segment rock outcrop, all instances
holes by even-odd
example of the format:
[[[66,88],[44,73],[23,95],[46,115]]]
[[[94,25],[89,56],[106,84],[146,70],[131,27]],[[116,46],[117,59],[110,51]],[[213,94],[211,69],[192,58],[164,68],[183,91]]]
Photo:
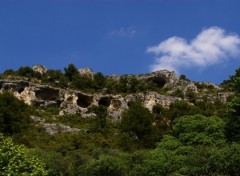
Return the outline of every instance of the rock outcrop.
[[[35,65],[31,67],[33,68],[32,69],[35,71],[41,73],[39,74],[43,74],[47,72],[47,68],[45,66],[41,65]]]
[[[40,117],[36,116],[31,116],[31,117],[35,123],[40,125],[45,129],[48,134],[52,135],[58,133],[67,133],[72,132],[70,133],[76,132],[74,133],[78,132],[82,132],[86,133],[87,131],[88,130],[83,130],[76,128],[72,128],[72,127],[61,124],[53,123],[46,123],[45,120]]]
[[[86,75],[90,77],[93,77],[94,76],[94,72],[91,70],[93,69],[91,69],[87,67],[85,68],[78,69],[79,74],[82,75]]]
[[[134,75],[123,75],[127,77],[134,77],[145,82],[152,81],[155,83],[161,88],[168,90],[166,95],[164,95],[151,91],[140,93],[129,94],[125,96],[119,94],[117,95],[100,93],[90,94],[79,91],[58,88],[46,85],[29,82],[26,80],[20,80],[4,79],[0,80],[0,92],[7,91],[11,91],[18,99],[23,100],[26,104],[47,107],[55,107],[59,108],[59,115],[80,113],[84,117],[94,116],[94,114],[88,112],[88,108],[94,105],[97,106],[101,105],[107,107],[110,116],[114,119],[118,119],[123,111],[128,108],[129,102],[137,100],[141,101],[145,107],[151,111],[153,106],[157,104],[160,104],[167,107],[173,102],[182,98],[170,96],[173,91],[179,89],[184,92],[184,93],[190,89],[193,93],[198,93],[198,88],[194,82],[184,79],[179,79],[176,73],[166,70],[162,70],[155,72],[146,74]],[[226,101],[227,97],[232,94],[228,92],[220,92],[221,88],[211,83],[199,83],[200,87],[211,87],[219,92],[208,96],[210,102],[218,99],[222,101]],[[79,69],[79,74],[88,75],[92,77],[94,74],[90,68]],[[42,74],[48,70],[41,65],[37,65],[32,68]],[[113,75],[111,79],[119,79],[121,76]],[[201,96],[197,97],[201,99]]]

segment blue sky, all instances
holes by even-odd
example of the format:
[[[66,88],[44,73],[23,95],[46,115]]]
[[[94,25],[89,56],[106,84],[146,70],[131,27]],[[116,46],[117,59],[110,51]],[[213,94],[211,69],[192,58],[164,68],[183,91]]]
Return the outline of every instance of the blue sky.
[[[186,74],[188,78],[197,81],[210,81],[218,84],[235,72],[240,65],[240,20],[240,0],[234,0],[0,0],[0,73],[9,68],[17,69],[21,66],[31,66],[35,64],[42,64],[51,69],[62,69],[70,63],[75,64],[78,68],[85,67],[90,67],[96,72],[100,71],[106,74],[123,74],[127,73],[138,74],[166,68],[174,70],[181,74]]]

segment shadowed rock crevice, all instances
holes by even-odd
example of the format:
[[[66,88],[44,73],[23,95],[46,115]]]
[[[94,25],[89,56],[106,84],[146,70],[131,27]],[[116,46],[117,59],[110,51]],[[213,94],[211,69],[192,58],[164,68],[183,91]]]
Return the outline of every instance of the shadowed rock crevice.
[[[101,99],[100,97],[100,101],[99,99],[98,105],[100,105],[104,106],[109,107],[111,103],[112,97],[102,97]]]
[[[50,100],[48,101],[53,100],[57,100],[59,97],[59,90],[54,89],[50,88],[41,88],[35,92],[36,98],[43,100]]]
[[[16,88],[16,91],[19,93],[23,92],[25,88],[25,87],[29,87],[29,83],[27,82],[19,82]]]
[[[2,89],[4,82],[2,81],[0,81],[0,89]]]
[[[159,76],[149,78],[148,77],[147,82],[151,82],[155,83],[158,87],[163,88],[167,82],[167,79],[165,75],[157,75]]]
[[[15,83],[4,83],[2,86],[3,89],[7,91],[10,90],[15,90],[17,86]]]
[[[79,93],[78,96],[77,102],[78,106],[83,107],[81,108],[86,108],[91,105],[93,101],[93,97],[91,96],[86,95]]]

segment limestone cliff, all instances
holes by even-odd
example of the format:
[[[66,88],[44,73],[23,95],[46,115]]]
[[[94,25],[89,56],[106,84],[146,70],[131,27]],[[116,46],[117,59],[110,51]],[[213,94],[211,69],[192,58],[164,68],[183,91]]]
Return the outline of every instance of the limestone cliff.
[[[195,83],[191,81],[187,80],[183,80],[179,79],[176,73],[165,70],[161,70],[163,71],[159,71],[147,74],[135,75],[124,75],[126,76],[133,77],[133,76],[140,80],[153,80],[163,88],[167,89],[168,93],[164,94],[160,94],[156,92],[150,91],[139,93],[129,94],[125,95],[119,94],[111,94],[97,93],[91,94],[80,91],[68,89],[63,89],[37,83],[30,82],[25,80],[20,80],[4,79],[0,80],[0,92],[7,91],[11,91],[19,99],[30,105],[35,105],[39,106],[48,107],[54,106],[59,108],[59,115],[80,113],[84,117],[93,116],[94,114],[88,113],[88,108],[94,105],[98,106],[102,105],[107,107],[110,115],[114,119],[120,118],[122,111],[128,108],[129,102],[137,100],[141,101],[145,107],[151,111],[153,106],[157,104],[161,104],[165,107],[169,106],[171,102],[182,99],[178,97],[170,96],[173,91],[179,89],[183,91],[184,94],[189,89],[192,91],[197,93],[199,90]],[[222,101],[226,101],[226,98],[232,93],[222,92],[218,92],[207,96],[211,102],[212,101],[218,99]],[[80,69],[81,74],[95,74],[89,69],[84,69],[81,71]],[[46,68],[38,66],[35,69],[42,73],[45,72]],[[219,91],[222,89],[217,86],[211,83],[214,89]],[[200,83],[208,87],[210,83]],[[119,79],[119,76],[111,76],[115,79]],[[201,96],[197,97],[201,99]],[[189,99],[184,99],[187,101]]]

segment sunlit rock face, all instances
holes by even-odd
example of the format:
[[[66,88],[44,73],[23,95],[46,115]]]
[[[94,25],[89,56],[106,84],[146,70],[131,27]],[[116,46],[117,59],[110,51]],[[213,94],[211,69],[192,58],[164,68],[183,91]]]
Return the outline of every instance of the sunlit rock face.
[[[23,80],[0,79],[0,93],[6,91],[12,92],[18,99],[23,100],[26,104],[47,107],[55,107],[59,108],[59,115],[70,114],[80,114],[84,117],[91,117],[95,115],[87,110],[92,106],[103,106],[107,107],[109,115],[114,119],[119,119],[123,111],[127,109],[130,102],[135,101],[140,101],[147,108],[151,111],[154,105],[160,104],[164,107],[168,107],[173,102],[177,100],[182,100],[179,97],[169,96],[174,90],[179,89],[185,93],[188,89],[196,93],[199,91],[195,83],[189,80],[178,79],[177,73],[165,70],[155,72],[146,74],[134,75],[123,75],[125,76],[134,77],[140,80],[148,82],[149,81],[153,82],[161,88],[168,90],[167,94],[164,95],[151,91],[139,93],[128,94],[124,96],[120,94],[114,94],[99,93],[91,94],[80,91],[58,88],[46,85],[38,84]],[[219,92],[221,93],[212,94],[208,96],[209,101],[220,100],[224,102],[232,94],[228,92]],[[78,74],[85,74],[93,76],[92,70],[88,68],[80,69]],[[208,87],[210,86],[219,91],[221,88],[211,83],[198,83],[198,85]],[[41,73],[47,72],[45,68],[39,65],[33,68]],[[119,79],[119,76],[115,75],[112,79]],[[201,99],[201,95],[197,98]],[[186,98],[185,101],[189,101]]]
[[[47,68],[45,66],[41,65],[35,65],[31,67],[33,68],[32,69],[35,71],[41,73],[39,74],[43,74],[47,72]]]
[[[81,75],[90,76],[88,77],[93,77],[94,76],[94,72],[91,70],[93,69],[91,69],[87,67],[85,68],[78,69],[79,74]]]

